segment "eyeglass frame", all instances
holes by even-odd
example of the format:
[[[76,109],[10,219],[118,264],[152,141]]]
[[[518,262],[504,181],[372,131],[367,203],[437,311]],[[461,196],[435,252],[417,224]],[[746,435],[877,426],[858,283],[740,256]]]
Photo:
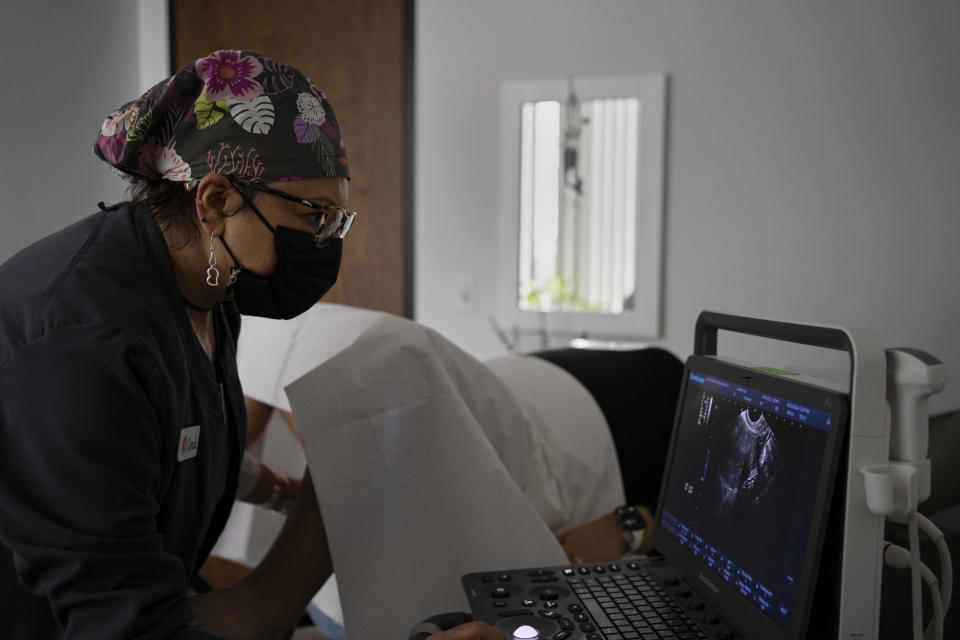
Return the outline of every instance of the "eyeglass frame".
[[[334,237],[344,239],[350,230],[357,215],[357,211],[349,211],[343,207],[330,204],[321,204],[280,190],[274,189],[265,185],[235,178],[227,177],[233,185],[245,187],[279,197],[305,206],[321,213],[322,215],[320,223],[314,233],[314,245],[319,248],[324,242]],[[324,228],[328,223],[328,214],[332,212],[336,213],[335,225],[331,225],[329,230]]]

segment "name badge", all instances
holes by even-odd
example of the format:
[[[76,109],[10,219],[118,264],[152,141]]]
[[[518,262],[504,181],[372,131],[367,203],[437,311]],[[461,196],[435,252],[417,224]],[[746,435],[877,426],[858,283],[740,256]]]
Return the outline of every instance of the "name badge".
[[[177,454],[177,460],[178,462],[193,458],[197,455],[200,433],[200,425],[183,428],[180,433],[180,437]]]

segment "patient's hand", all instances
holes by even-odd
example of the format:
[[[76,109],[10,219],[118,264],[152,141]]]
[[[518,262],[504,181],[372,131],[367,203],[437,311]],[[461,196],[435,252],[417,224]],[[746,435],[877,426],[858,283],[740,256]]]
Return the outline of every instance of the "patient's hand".
[[[613,561],[619,559],[625,551],[625,543],[621,531],[612,513],[574,528],[558,536],[558,539],[570,561],[576,564],[590,562]]]
[[[505,636],[491,626],[481,622],[471,622],[430,636],[427,640],[505,640]]]
[[[627,549],[621,530],[612,513],[574,528],[558,536],[559,541],[569,559],[576,564],[592,562],[608,562],[618,560]],[[652,526],[653,518],[649,511],[643,507],[637,507],[647,524],[643,545],[638,553],[646,553],[652,546]]]

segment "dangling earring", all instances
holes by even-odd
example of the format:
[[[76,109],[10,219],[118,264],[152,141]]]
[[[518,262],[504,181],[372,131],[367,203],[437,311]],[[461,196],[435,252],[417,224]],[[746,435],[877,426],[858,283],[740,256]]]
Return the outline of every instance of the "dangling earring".
[[[214,251],[214,242],[212,234],[210,237],[210,255],[208,261],[208,268],[206,272],[207,275],[206,280],[206,284],[212,287],[218,286],[219,277],[220,273],[216,266],[217,263]]]
[[[235,284],[237,280],[238,276],[242,270],[239,266],[235,265],[230,268],[230,272],[228,282],[228,287]]]

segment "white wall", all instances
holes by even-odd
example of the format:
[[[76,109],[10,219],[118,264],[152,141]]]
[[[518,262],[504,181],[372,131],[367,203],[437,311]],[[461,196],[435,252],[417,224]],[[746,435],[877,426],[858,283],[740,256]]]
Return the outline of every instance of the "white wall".
[[[82,2],[35,0],[0,3],[0,36],[4,65],[4,94],[0,108],[0,263],[28,244],[96,210],[98,201],[115,202],[121,198],[124,184],[91,150],[103,118],[124,102],[132,99],[167,73],[168,47],[165,0],[93,0]]]
[[[955,382],[932,404],[935,410],[960,407],[960,342],[957,338],[960,216],[960,3],[939,1],[818,0],[814,1],[723,0],[718,2],[533,0],[419,0],[416,7],[416,317],[482,358],[502,352],[487,319],[495,307],[498,91],[502,81],[577,75],[663,71],[669,74],[663,345],[684,358],[691,351],[694,322],[700,310],[710,308],[778,318],[875,328],[888,346],[910,345],[930,351],[947,362]],[[455,284],[460,276],[474,277],[477,287],[476,312],[456,311]],[[748,357],[782,365],[809,361],[807,354],[787,355],[751,343]]]

